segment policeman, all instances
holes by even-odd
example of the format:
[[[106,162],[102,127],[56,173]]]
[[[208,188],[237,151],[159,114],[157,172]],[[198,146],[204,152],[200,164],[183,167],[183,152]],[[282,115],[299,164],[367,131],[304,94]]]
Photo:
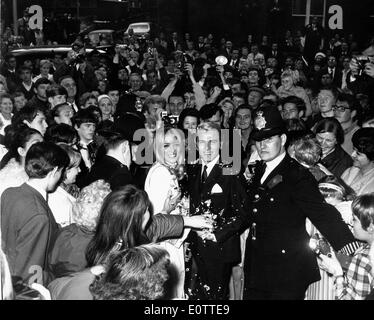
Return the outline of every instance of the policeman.
[[[244,261],[244,299],[264,300],[269,299],[304,299],[306,288],[312,283],[321,279],[315,254],[309,247],[309,238],[305,225],[306,218],[310,219],[317,228],[327,239],[335,250],[339,250],[346,255],[354,251],[354,237],[335,208],[325,203],[317,187],[317,183],[307,169],[299,164],[286,154],[285,145],[287,139],[284,123],[278,109],[270,104],[259,108],[256,112],[252,137],[255,141],[258,154],[261,159],[254,168],[248,189],[250,212],[243,215],[239,215],[235,221],[214,232],[213,241],[223,242],[234,234],[238,234],[249,226],[250,233],[247,239]]]
[[[335,250],[342,250],[349,253],[350,243],[355,241],[348,228],[335,208],[325,203],[318,190],[317,183],[307,169],[288,156],[285,150],[286,136],[284,123],[277,108],[267,105],[256,112],[254,123],[255,127],[253,134],[258,154],[262,161],[262,165],[258,166],[251,183],[249,195],[252,205],[250,219],[250,234],[247,240],[244,266],[245,278],[244,299],[304,299],[305,292],[309,284],[320,279],[319,271],[315,254],[309,247],[309,238],[305,226],[305,219],[309,218],[316,227],[324,234]]]

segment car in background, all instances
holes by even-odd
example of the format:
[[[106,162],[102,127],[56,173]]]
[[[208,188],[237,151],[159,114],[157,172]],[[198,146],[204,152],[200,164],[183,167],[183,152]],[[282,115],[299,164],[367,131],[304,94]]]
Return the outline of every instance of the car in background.
[[[72,50],[72,46],[60,45],[47,45],[45,46],[26,46],[11,50],[10,53],[16,57],[17,63],[19,66],[23,64],[23,62],[27,60],[46,59],[52,59],[55,53],[59,53],[62,54],[62,57],[65,58],[68,52]],[[86,48],[86,53],[90,54],[90,52],[95,49],[91,48]],[[101,55],[106,53],[106,51],[101,49],[97,49]]]
[[[129,35],[129,30],[132,29],[135,36],[137,37],[144,38],[145,34],[151,34],[153,30],[152,29],[152,23],[150,22],[138,22],[136,23],[131,23],[128,27],[124,33],[125,35]]]
[[[87,37],[88,37],[90,44],[92,47],[96,47],[104,45],[113,45],[114,42],[113,35],[115,31],[111,29],[101,29],[97,30],[94,30],[88,33]]]

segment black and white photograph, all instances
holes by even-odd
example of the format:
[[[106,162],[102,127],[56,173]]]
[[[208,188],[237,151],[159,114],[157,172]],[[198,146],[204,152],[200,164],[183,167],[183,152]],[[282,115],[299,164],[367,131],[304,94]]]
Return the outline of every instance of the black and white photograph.
[[[142,305],[127,302],[126,307],[138,317],[172,319],[239,318],[256,301],[301,301],[374,300],[374,0],[0,0],[0,300],[141,300]]]

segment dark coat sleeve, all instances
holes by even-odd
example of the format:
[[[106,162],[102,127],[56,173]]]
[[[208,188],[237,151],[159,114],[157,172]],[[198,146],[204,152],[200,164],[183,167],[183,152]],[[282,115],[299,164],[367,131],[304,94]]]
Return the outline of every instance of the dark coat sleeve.
[[[151,242],[156,242],[161,241],[167,238],[176,238],[181,236],[183,231],[184,226],[183,217],[179,215],[156,214],[156,215],[152,217],[152,221],[147,230],[146,229],[146,234],[148,238]]]
[[[29,278],[36,270],[28,270],[32,267],[39,267],[43,269],[46,265],[46,257],[48,241],[50,232],[50,224],[47,215],[35,215],[20,228],[17,238],[16,249],[17,254],[16,255],[12,272],[15,275],[20,276],[25,280]]]
[[[250,206],[244,185],[244,177],[241,175],[237,175],[229,178],[232,179],[229,198],[230,197],[231,201],[230,206],[231,204],[232,209],[236,214],[235,218],[228,222],[221,228],[220,228],[214,233],[216,237],[217,242],[221,243],[225,241],[234,235],[240,235],[245,229],[249,227],[250,219],[249,214],[250,210]]]
[[[294,191],[292,195],[294,201],[299,208],[311,221],[316,227],[327,239],[331,244],[335,250],[340,250],[346,245],[354,241],[355,240],[351,232],[343,220],[339,212],[332,206],[324,202],[323,198],[318,189],[316,182],[312,176],[312,175],[306,172],[299,172],[299,176],[294,179]]]

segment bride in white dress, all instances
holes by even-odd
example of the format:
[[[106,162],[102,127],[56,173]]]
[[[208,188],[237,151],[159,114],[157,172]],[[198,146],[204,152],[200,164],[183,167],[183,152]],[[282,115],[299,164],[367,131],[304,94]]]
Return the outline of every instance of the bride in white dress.
[[[148,173],[145,183],[145,189],[153,206],[153,213],[162,212],[167,197],[175,198],[177,194],[181,193],[177,175],[178,168],[184,162],[184,139],[181,131],[173,128],[167,128],[164,130],[160,129],[156,132],[155,141],[155,149],[156,161]],[[167,249],[170,255],[170,261],[176,272],[176,280],[172,290],[172,296],[176,299],[182,299],[185,297],[184,290],[185,269],[184,260],[184,250],[183,243],[188,234],[189,229],[185,229],[184,233],[181,238],[163,241],[161,244]],[[171,214],[188,214],[188,200],[184,196],[180,201],[176,208]]]

